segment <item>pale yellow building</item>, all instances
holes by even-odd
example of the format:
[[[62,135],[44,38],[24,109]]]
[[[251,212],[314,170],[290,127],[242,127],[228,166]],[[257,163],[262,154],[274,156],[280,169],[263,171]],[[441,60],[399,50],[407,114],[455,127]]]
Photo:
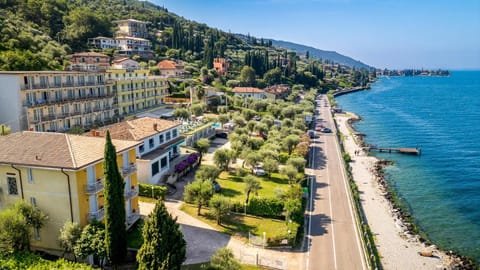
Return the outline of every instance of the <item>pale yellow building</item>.
[[[147,69],[110,69],[106,71],[106,79],[107,83],[112,85],[112,89],[116,92],[116,100],[118,104],[118,114],[121,118],[151,109],[153,109],[164,104],[164,97],[168,95],[168,86],[167,79],[157,76],[150,75],[150,71]]]
[[[94,126],[104,125],[113,122],[115,118],[115,110],[117,105],[113,98],[115,94],[111,85],[106,82],[104,72],[64,71],[0,71],[0,123],[10,126],[13,132],[24,130],[41,131],[67,131],[74,127],[88,129]]]
[[[105,138],[83,136],[59,133],[35,132],[24,131],[5,136],[0,136],[0,188],[0,209],[6,208],[20,200],[32,203],[48,215],[48,223],[38,231],[34,231],[31,243],[32,248],[54,252],[61,250],[57,241],[60,229],[66,221],[72,221],[84,226],[94,219],[102,221],[104,217],[104,174],[103,170]],[[139,218],[137,173],[136,166],[136,149],[139,143],[134,141],[112,140],[117,152],[117,162],[125,183],[124,191],[127,222],[126,226],[130,228]]]

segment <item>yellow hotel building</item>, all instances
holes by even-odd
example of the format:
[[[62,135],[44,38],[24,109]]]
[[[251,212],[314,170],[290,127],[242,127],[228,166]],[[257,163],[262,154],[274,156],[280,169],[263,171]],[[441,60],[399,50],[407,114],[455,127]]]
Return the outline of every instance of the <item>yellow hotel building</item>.
[[[39,230],[34,232],[31,241],[32,248],[55,253],[61,250],[57,241],[60,230],[66,221],[72,221],[84,226],[94,219],[102,221],[104,217],[104,182],[103,163],[105,138],[90,137],[60,133],[34,132],[25,131],[0,137],[0,194],[0,210],[10,206],[19,200],[24,200],[35,205],[49,216],[46,225]],[[117,163],[124,178],[125,185],[124,189],[127,229],[139,219],[137,172],[136,168],[136,149],[139,143],[134,141],[112,140],[117,152]]]
[[[164,104],[164,98],[168,93],[168,84],[167,79],[163,77],[150,75],[150,71],[147,69],[110,69],[106,71],[106,78],[107,84],[111,85],[116,94],[115,99],[115,103],[118,104],[118,114],[120,118],[150,109],[155,108]]]

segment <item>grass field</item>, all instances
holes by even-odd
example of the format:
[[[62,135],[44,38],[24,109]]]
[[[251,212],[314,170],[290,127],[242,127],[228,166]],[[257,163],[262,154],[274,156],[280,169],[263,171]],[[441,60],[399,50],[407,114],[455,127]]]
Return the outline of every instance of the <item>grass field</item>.
[[[276,238],[284,236],[287,238],[289,229],[291,234],[295,235],[297,232],[298,226],[295,222],[287,225],[286,221],[267,218],[263,218],[259,217],[232,213],[223,220],[221,225],[217,225],[216,221],[213,215],[210,214],[208,208],[202,208],[201,215],[197,216],[197,209],[195,205],[183,204],[181,209],[185,212],[203,221],[218,230],[232,235],[235,234],[241,236],[246,242],[248,239],[248,232],[261,236],[265,232],[267,238]]]
[[[246,197],[244,190],[245,188],[245,184],[242,177],[236,175],[229,172],[222,172],[217,180],[222,188],[221,194],[229,198],[233,201],[238,201],[242,202],[245,201]],[[276,190],[281,190],[286,191],[289,187],[288,178],[277,173],[273,173],[271,177],[265,176],[256,178],[260,181],[261,188],[258,192],[259,197],[276,197]],[[250,194],[251,197],[255,196],[254,194]]]

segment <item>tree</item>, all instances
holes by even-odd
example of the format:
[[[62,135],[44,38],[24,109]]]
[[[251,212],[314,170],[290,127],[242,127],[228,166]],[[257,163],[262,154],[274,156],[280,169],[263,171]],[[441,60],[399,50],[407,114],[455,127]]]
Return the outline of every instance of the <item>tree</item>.
[[[284,167],[282,171],[283,174],[287,175],[287,176],[289,180],[289,184],[292,184],[293,182],[293,181],[298,173],[297,169],[291,165],[288,165]]]
[[[207,152],[210,147],[210,142],[209,140],[205,138],[201,138],[195,142],[194,147],[200,154],[201,155],[199,160],[199,164],[201,164],[201,161],[203,157],[203,154],[207,153]]]
[[[272,158],[266,158],[263,162],[263,168],[264,170],[268,175],[270,177],[272,173],[277,171],[278,169],[279,164],[278,161]]]
[[[62,257],[64,257],[65,253],[73,253],[75,262],[78,261],[74,252],[75,246],[77,242],[80,238],[81,236],[82,230],[79,224],[75,222],[67,221],[60,230],[60,234],[58,239],[59,243],[59,245],[63,248],[63,252]]]
[[[252,67],[246,66],[244,66],[241,70],[240,77],[240,81],[243,86],[255,86],[255,71]]]
[[[203,165],[199,167],[195,174],[195,180],[207,181],[208,180],[213,182],[214,181],[215,181],[221,172],[221,171],[214,166],[208,165]]]
[[[115,266],[123,262],[127,252],[126,228],[125,224],[126,220],[124,190],[124,184],[123,179],[118,169],[115,146],[112,143],[109,131],[107,131],[106,138],[104,158],[104,165],[105,185],[104,189],[105,209],[105,246],[107,259],[111,265]]]
[[[229,116],[226,114],[219,114],[217,118],[218,120],[222,125],[223,128],[224,124],[228,122],[229,120]],[[219,108],[220,110],[220,107]]]
[[[30,237],[31,232],[29,227],[26,223],[24,218],[20,215],[13,209],[6,209],[0,212],[0,254],[8,254],[15,253],[20,251],[29,249]]]
[[[248,204],[249,200],[250,193],[252,193],[256,195],[258,195],[258,192],[261,188],[260,182],[259,181],[255,176],[251,175],[247,175],[244,179],[245,185],[244,190],[246,194],[246,199],[245,204]]]
[[[230,212],[232,205],[230,201],[230,200],[223,196],[219,195],[214,195],[210,201],[210,210],[215,218],[216,218],[217,224],[220,225],[221,224],[221,220]]]
[[[81,234],[80,238],[74,248],[75,255],[81,258],[85,258],[90,255],[92,255],[94,259],[94,262],[98,262],[101,260],[100,264],[103,265],[103,259],[105,256],[105,225],[98,221],[94,220],[92,222],[84,227]]]
[[[288,153],[290,156],[292,152],[295,147],[299,142],[300,140],[299,136],[295,135],[291,134],[293,135],[288,135],[283,141],[284,146],[288,149]]]
[[[261,161],[261,157],[258,153],[250,151],[249,151],[244,158],[244,164],[251,167],[252,172],[253,174],[253,168]]]
[[[193,104],[190,108],[191,112],[196,116],[200,116],[203,115],[204,111],[204,104],[203,104],[197,103],[199,104]]]
[[[201,179],[197,179],[189,184],[185,186],[184,195],[186,202],[195,203],[197,207],[197,215],[200,215],[201,207],[208,204],[208,202],[213,195],[214,189],[212,181],[207,180],[203,182]]]
[[[232,157],[232,152],[231,154],[230,150],[224,149],[220,149],[214,152],[214,164],[218,166],[220,170],[225,171],[229,170],[228,169],[228,167]]]
[[[190,114],[187,109],[183,108],[175,108],[173,114],[174,117],[183,119],[187,120],[190,119]]]
[[[286,164],[289,165],[291,165],[297,169],[297,171],[302,172],[305,170],[306,160],[302,157],[292,157],[288,159]]]
[[[186,257],[186,243],[183,237],[183,235],[177,223],[177,218],[173,218],[168,212],[163,202],[164,201],[157,201],[153,212],[151,212],[146,220],[142,231],[143,243],[137,254],[138,270],[149,269],[179,270]]]
[[[26,223],[26,225],[34,229],[40,229],[45,224],[48,219],[48,216],[35,206],[28,203],[24,201],[17,201],[14,206],[14,208],[15,212],[22,216],[24,219]]]
[[[240,270],[241,266],[239,262],[235,259],[233,254],[231,250],[227,248],[219,248],[212,256],[210,261],[210,265],[215,269],[230,270]]]

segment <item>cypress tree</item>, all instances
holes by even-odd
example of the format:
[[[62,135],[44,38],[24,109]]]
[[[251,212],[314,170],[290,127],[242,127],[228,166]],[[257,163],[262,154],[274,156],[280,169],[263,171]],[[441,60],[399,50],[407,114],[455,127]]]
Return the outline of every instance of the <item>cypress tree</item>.
[[[109,132],[107,130],[104,158],[104,164],[105,186],[104,190],[105,208],[105,240],[107,260],[111,265],[116,266],[123,262],[127,252],[126,229],[125,225],[126,219],[124,195],[124,184],[123,179],[119,171],[117,163],[115,146],[112,143]]]
[[[186,258],[186,243],[176,221],[167,211],[163,201],[157,201],[157,202],[153,211],[146,220],[142,231],[143,243],[137,254],[138,269],[141,270],[153,269],[172,270],[180,270],[182,264]]]

